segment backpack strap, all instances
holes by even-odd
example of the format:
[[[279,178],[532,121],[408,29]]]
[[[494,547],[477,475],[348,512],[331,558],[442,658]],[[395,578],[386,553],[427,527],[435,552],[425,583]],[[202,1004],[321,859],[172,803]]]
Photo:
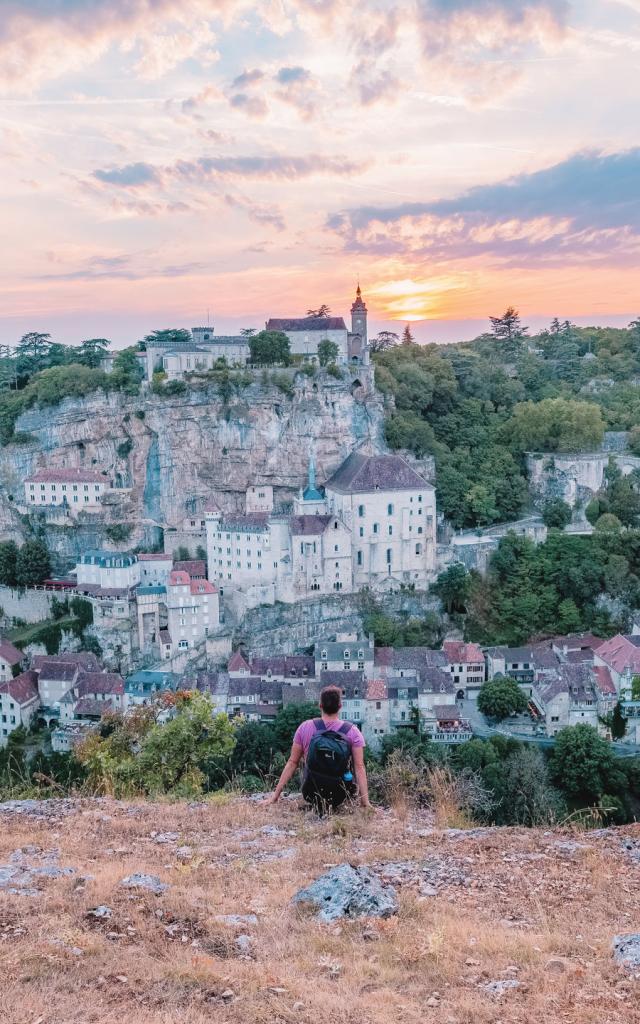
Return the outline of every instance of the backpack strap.
[[[350,732],[353,727],[350,722],[345,721],[341,726],[338,731],[341,734],[345,736]]]
[[[322,718],[318,718],[313,720],[314,727],[317,732],[322,732],[327,731],[327,727],[324,722]]]

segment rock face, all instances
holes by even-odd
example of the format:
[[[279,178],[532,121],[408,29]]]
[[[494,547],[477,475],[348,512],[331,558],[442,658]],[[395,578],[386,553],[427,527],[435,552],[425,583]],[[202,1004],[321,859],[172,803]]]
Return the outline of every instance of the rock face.
[[[355,918],[374,916],[385,918],[397,913],[398,907],[395,891],[391,886],[383,885],[379,878],[366,867],[355,867],[349,864],[342,864],[332,869],[307,887],[299,891],[293,898],[294,903],[311,906],[316,909],[318,918],[323,921],[330,922],[344,917]]]
[[[315,378],[287,371],[291,384],[284,391],[274,383],[273,376],[257,371],[251,384],[236,391],[226,403],[214,384],[197,384],[187,394],[168,398],[146,393],[138,397],[98,393],[81,400],[68,400],[53,408],[28,410],[20,419],[15,429],[33,435],[34,443],[0,448],[0,530],[19,539],[26,532],[14,504],[23,500],[25,476],[39,468],[82,467],[103,471],[118,490],[109,496],[99,514],[82,513],[68,524],[44,524],[51,548],[69,560],[90,546],[130,547],[153,540],[159,526],[179,526],[186,515],[199,511],[213,498],[224,511],[243,510],[245,488],[259,481],[274,486],[276,503],[290,501],[305,481],[311,451],[315,454],[319,482],[323,483],[360,440],[382,438],[383,400],[373,387],[373,372],[362,367],[359,375],[345,371],[345,378],[338,381],[320,370]],[[128,541],[115,545],[104,538],[106,524],[132,524]]]
[[[120,883],[121,887],[133,890],[142,890],[150,892],[156,895],[160,895],[169,889],[169,885],[162,883],[158,876],[138,873],[123,878]]]

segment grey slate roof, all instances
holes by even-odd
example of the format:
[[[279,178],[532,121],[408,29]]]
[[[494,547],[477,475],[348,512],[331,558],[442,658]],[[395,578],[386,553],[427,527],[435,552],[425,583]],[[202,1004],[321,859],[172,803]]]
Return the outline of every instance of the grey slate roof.
[[[325,487],[342,493],[369,493],[381,490],[433,490],[432,486],[426,481],[406,462],[399,455],[368,455],[358,452],[352,452],[326,483]]]
[[[291,534],[297,536],[316,536],[322,534],[333,517],[329,515],[292,515],[290,518]]]
[[[324,332],[332,330],[347,330],[343,317],[306,317],[304,318],[273,318],[269,319],[266,325],[266,330],[281,331],[303,331]]]

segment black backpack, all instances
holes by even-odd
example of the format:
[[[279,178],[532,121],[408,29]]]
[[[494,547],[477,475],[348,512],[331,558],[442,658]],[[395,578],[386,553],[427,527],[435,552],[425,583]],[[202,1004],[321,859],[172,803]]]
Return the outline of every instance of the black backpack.
[[[310,742],[306,757],[306,777],[321,783],[341,782],[351,766],[351,743],[345,738],[353,726],[348,722],[343,723],[338,730],[328,729],[326,725],[322,719],[314,719],[313,723],[316,731]]]

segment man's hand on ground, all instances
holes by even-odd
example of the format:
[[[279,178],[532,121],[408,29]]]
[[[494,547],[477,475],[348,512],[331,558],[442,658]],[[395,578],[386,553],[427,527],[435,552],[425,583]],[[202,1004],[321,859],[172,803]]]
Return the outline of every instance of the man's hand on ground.
[[[279,797],[275,792],[266,797],[264,801],[265,805],[273,805],[277,804],[279,800]]]

